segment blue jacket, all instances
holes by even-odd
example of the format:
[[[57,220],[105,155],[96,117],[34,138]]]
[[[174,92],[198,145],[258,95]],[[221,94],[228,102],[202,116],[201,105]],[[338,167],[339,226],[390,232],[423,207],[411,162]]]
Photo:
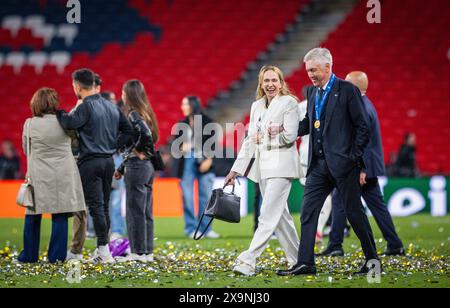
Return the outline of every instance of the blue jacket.
[[[373,178],[385,175],[385,168],[383,152],[381,136],[380,126],[376,110],[371,101],[364,94],[363,98],[364,106],[367,113],[369,125],[370,135],[370,140],[368,146],[367,146],[363,155],[363,158],[365,166],[364,170],[367,174],[367,178]]]

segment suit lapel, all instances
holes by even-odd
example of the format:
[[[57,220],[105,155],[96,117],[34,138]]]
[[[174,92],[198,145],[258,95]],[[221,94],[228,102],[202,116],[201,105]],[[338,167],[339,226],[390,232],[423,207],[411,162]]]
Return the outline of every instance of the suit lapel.
[[[330,121],[334,110],[338,102],[339,90],[339,83],[340,81],[337,77],[330,92],[328,100],[328,105],[326,109],[325,125],[324,128],[323,133],[325,133]]]
[[[279,98],[279,96],[276,96],[272,101],[267,109],[265,114],[261,121],[264,128],[267,124],[269,120],[273,114],[277,107],[277,102]],[[265,107],[266,106],[262,107],[265,108]]]

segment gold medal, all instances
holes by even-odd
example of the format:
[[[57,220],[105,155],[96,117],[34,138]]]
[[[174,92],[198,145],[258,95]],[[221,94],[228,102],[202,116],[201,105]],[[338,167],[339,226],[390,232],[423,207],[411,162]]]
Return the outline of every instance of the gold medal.
[[[314,127],[317,129],[319,129],[321,125],[321,122],[318,120],[316,120],[314,124]]]

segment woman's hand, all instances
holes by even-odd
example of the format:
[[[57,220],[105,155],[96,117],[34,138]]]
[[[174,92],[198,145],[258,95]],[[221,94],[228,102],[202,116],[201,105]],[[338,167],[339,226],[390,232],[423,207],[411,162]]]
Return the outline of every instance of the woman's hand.
[[[238,173],[233,171],[230,171],[228,175],[226,177],[224,182],[224,186],[233,185],[235,185],[235,181],[238,175]]]
[[[262,143],[263,139],[263,134],[261,133],[257,133],[256,135],[252,137],[252,141],[256,144],[258,145]]]
[[[281,125],[277,123],[273,123],[271,122],[268,128],[268,134],[271,139],[275,138],[276,136],[284,131],[283,125]]]
[[[199,167],[199,171],[200,173],[204,173],[208,172],[211,168],[213,163],[213,160],[211,159],[206,159],[201,163]]]
[[[145,160],[147,159],[146,155],[142,152],[139,152],[135,150],[133,150],[134,154],[141,160]]]
[[[114,175],[114,179],[118,181],[122,178],[122,174],[120,172],[116,171],[115,171]]]

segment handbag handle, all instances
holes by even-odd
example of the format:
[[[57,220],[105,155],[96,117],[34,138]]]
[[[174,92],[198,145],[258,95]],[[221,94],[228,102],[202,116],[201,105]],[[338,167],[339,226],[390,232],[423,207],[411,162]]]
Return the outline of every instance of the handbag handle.
[[[235,184],[233,184],[232,187],[232,194],[236,193],[235,192]],[[241,184],[239,180],[239,178],[236,178],[236,182],[237,181],[240,186]],[[224,190],[228,185],[224,185],[222,189]]]
[[[208,229],[212,223],[214,219],[214,217],[211,217],[211,218],[205,229],[200,235],[201,236],[197,236],[199,230],[201,225],[201,223],[204,217],[206,209],[206,206],[202,214],[199,222],[196,228],[193,239],[197,241],[199,240],[205,235]]]

